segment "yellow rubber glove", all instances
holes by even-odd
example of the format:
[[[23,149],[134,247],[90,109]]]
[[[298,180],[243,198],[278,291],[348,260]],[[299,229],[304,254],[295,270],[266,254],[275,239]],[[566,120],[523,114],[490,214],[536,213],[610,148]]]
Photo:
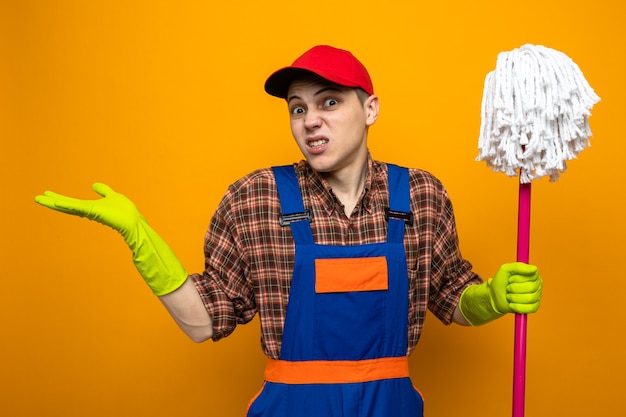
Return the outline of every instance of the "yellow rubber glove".
[[[472,285],[466,288],[461,296],[459,304],[460,312],[469,324],[473,326],[481,325],[498,318],[507,313],[513,313],[528,314],[536,312],[539,308],[542,294],[542,281],[536,266],[517,262],[502,265],[494,277],[479,285]]]
[[[185,281],[187,277],[187,272],[170,248],[156,232],[152,229],[131,200],[102,183],[94,183],[92,189],[104,198],[96,200],[82,200],[64,196],[48,191],[36,197],[35,201],[41,205],[61,212],[87,218],[112,228],[120,233],[132,251],[133,261],[137,269],[146,282],[157,296],[168,294],[179,288]]]

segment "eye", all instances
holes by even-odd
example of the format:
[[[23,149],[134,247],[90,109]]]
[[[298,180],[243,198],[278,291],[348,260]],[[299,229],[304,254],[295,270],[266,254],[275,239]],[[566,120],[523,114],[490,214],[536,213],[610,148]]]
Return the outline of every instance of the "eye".
[[[324,100],[324,102],[323,106],[326,107],[331,107],[337,104],[338,104],[338,100],[334,98],[328,98]]]
[[[304,113],[305,111],[303,107],[301,106],[293,106],[291,109],[290,113],[293,115],[299,115]]]

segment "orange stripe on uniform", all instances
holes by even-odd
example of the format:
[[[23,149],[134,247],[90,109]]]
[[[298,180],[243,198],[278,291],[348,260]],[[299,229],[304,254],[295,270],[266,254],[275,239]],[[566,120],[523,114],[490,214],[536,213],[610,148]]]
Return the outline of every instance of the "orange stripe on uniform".
[[[352,361],[289,361],[268,359],[265,371],[265,380],[269,382],[292,384],[320,384],[343,383],[355,383],[397,378],[409,377],[408,356]]]
[[[386,257],[382,257],[346,258],[331,258],[315,259],[315,272],[316,280],[315,287],[317,293],[349,292],[358,291],[365,291],[388,290],[388,271]]]
[[[259,391],[251,398],[247,406],[246,411],[246,415],[248,415],[248,413],[252,405],[255,401],[261,394],[263,390],[265,387],[265,382],[264,382],[261,387]]]

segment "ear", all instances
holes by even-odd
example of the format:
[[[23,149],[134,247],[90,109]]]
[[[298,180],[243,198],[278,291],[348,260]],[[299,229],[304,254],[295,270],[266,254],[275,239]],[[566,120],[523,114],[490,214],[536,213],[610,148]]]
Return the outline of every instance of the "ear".
[[[374,124],[378,117],[379,111],[380,106],[378,97],[375,95],[370,95],[364,103],[364,107],[366,112],[366,117],[367,115],[366,122],[367,126],[370,126]]]

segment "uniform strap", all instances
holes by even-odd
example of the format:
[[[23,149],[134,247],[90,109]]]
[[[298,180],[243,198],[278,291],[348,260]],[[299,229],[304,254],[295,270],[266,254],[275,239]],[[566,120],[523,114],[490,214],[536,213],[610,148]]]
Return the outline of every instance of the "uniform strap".
[[[390,207],[385,208],[385,215],[388,221],[388,242],[402,243],[404,238],[404,225],[412,226],[414,220],[410,208],[410,192],[409,169],[391,164],[387,164],[388,168],[389,200]]]
[[[285,166],[272,167],[275,178],[281,209],[281,214],[279,220],[281,226],[290,226],[296,242],[310,244],[314,242],[310,224],[312,219],[310,210],[304,208],[302,196],[293,164]],[[389,196],[390,207],[385,209],[385,215],[388,221],[388,242],[402,243],[404,238],[404,224],[413,225],[413,215],[410,210],[410,194],[409,169],[392,164],[387,164],[388,168]]]
[[[301,244],[310,244],[314,243],[312,232],[309,224],[312,220],[311,211],[304,208],[302,195],[300,189],[295,169],[293,165],[272,167],[275,178],[281,209],[281,214],[279,218],[279,222],[281,226],[290,225],[295,242]]]

